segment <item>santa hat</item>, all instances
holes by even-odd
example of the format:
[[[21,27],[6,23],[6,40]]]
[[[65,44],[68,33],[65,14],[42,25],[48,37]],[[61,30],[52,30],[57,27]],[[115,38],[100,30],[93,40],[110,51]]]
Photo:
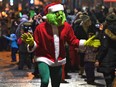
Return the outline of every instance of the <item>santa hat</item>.
[[[47,13],[54,12],[62,10],[64,10],[64,8],[62,4],[58,3],[54,3],[56,2],[49,4],[46,6],[45,7],[44,12],[45,16]]]

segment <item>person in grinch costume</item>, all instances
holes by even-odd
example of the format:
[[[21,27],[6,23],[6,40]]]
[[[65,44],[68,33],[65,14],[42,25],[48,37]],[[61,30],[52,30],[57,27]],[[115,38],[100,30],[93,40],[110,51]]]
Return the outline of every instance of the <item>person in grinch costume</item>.
[[[63,13],[64,8],[62,4],[56,3],[51,3],[46,6],[44,12],[45,10],[45,14],[44,18],[47,20],[44,22],[43,22],[37,26],[34,32],[33,36],[29,33],[24,33],[22,36],[22,40],[26,43],[28,44],[27,48],[29,52],[35,52],[35,59],[38,63],[39,72],[41,80],[41,86],[39,87],[48,87],[49,82],[49,78],[51,78],[51,83],[52,87],[60,87],[61,80],[62,76],[62,64],[63,66],[66,62],[65,45],[66,41],[69,45],[72,45],[76,47],[87,45],[96,37],[94,36],[86,41],[87,40],[81,40],[77,39],[71,26],[71,25],[66,22],[66,19],[64,11]]]

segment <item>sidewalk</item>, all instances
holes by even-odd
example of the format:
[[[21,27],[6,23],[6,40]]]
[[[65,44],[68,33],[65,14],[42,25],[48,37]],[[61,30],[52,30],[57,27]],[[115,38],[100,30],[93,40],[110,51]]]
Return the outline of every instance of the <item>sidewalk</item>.
[[[0,52],[0,72],[1,70],[0,75],[0,87],[40,87],[40,79],[33,79],[33,75],[30,73],[33,72],[33,68],[32,70],[28,70],[26,69],[22,71],[17,69],[17,63],[13,63],[9,61],[11,61],[10,54],[10,52]],[[96,78],[95,82],[100,84],[98,85],[88,85],[84,80],[84,78],[79,78],[81,77],[77,74],[79,73],[69,73],[67,74],[71,75],[72,78],[70,79],[66,79],[66,81],[70,82],[68,83],[61,83],[61,86],[59,87],[106,87],[104,86],[105,84],[103,77],[101,73],[97,73],[96,71],[95,75],[96,73]],[[51,87],[51,84],[49,84],[49,87]]]

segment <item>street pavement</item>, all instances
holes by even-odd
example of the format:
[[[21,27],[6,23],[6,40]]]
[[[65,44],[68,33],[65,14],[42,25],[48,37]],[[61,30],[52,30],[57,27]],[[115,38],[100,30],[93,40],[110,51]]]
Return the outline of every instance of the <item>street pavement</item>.
[[[10,52],[8,51],[2,51],[4,52],[0,52],[0,87],[40,87],[40,79],[36,79],[32,78],[35,76],[32,75],[33,69],[29,70],[25,67],[24,70],[18,70],[17,62],[13,63],[12,64],[11,59]],[[61,83],[60,87],[105,87],[105,83],[102,75],[103,74],[95,72],[96,80],[95,78],[96,85],[90,85],[86,83],[86,80],[85,82],[83,77],[82,79],[78,74],[77,72],[73,73],[72,72],[67,74],[71,76],[71,79],[66,79],[67,82],[70,82],[68,83]],[[51,87],[51,83],[50,82],[48,87]],[[18,56],[17,54],[17,58],[18,60]]]

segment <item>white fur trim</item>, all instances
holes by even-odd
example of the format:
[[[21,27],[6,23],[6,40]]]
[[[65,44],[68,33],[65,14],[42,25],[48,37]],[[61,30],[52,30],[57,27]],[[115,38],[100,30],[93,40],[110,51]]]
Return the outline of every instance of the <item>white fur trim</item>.
[[[36,49],[37,45],[35,41],[34,40],[34,45],[32,49],[30,51],[29,46],[28,44],[27,46],[27,51],[30,53],[34,51]]]
[[[55,51],[55,58],[57,59],[59,55],[59,36],[55,35],[54,34],[54,39]]]
[[[35,56],[35,61],[38,62],[44,62],[49,65],[51,66],[55,66],[64,65],[66,62],[66,58],[62,59],[63,60],[58,60],[55,62],[52,61],[45,57],[38,57],[36,58]]]
[[[48,8],[48,14],[50,12],[54,12],[62,10],[64,10],[64,9],[63,5],[59,4],[51,6]]]
[[[59,55],[59,38],[58,27],[57,27],[54,25],[52,25],[52,28],[54,40],[55,53],[55,55],[56,61]]]
[[[42,19],[46,20],[48,18],[45,16],[43,16]]]
[[[85,41],[87,41],[85,39],[81,39],[79,42],[79,46],[84,46]]]

